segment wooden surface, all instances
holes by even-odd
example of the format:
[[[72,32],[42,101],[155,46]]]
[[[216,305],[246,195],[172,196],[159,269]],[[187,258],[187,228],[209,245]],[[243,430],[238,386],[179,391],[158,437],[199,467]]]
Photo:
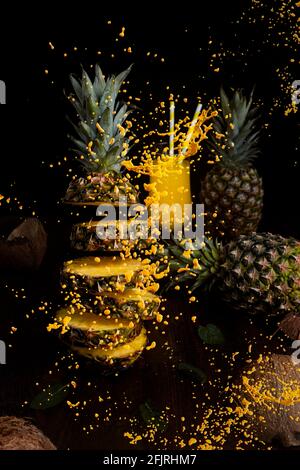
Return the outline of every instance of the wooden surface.
[[[158,412],[168,408],[165,430],[157,434],[154,443],[144,439],[133,448],[137,449],[178,448],[174,441],[176,435],[186,438],[194,424],[199,424],[208,403],[215,404],[222,395],[229,374],[237,376],[244,363],[244,357],[249,341],[253,343],[254,356],[269,349],[280,352],[289,347],[289,341],[283,341],[277,334],[271,343],[264,338],[276,330],[276,321],[271,321],[267,326],[264,318],[250,320],[247,316],[228,311],[215,299],[207,297],[204,293],[200,294],[199,303],[188,304],[183,292],[171,293],[165,304],[164,318],[169,317],[169,325],[160,324],[157,330],[151,323],[147,323],[149,342],[156,341],[156,348],[145,352],[133,367],[117,376],[102,376],[96,366],[90,367],[82,363],[79,370],[69,370],[68,365],[72,363],[61,359],[67,351],[56,336],[45,331],[50,318],[36,308],[46,300],[54,312],[59,284],[59,269],[67,254],[64,250],[66,239],[59,240],[55,228],[48,227],[50,243],[48,255],[40,272],[30,276],[2,276],[0,304],[0,338],[13,347],[7,347],[7,364],[0,366],[1,385],[0,390],[0,414],[13,414],[30,417],[60,449],[132,449],[129,439],[124,437],[123,433],[135,431],[138,435],[146,431],[145,425],[140,417],[139,406],[149,400]],[[72,379],[76,381],[77,387],[68,398],[73,403],[78,402],[87,402],[75,420],[75,410],[62,403],[51,409],[35,411],[23,403],[31,401],[44,386],[54,382],[67,383]],[[208,322],[217,324],[225,334],[226,342],[222,347],[205,347],[197,334],[197,327]],[[178,374],[177,365],[183,361],[198,367],[208,375],[208,384],[202,385]],[[230,358],[233,351],[240,351],[239,358],[232,367],[225,356]],[[19,288],[24,288],[27,296],[24,300],[16,296],[16,292],[22,293]],[[16,326],[17,332],[10,334],[11,326]],[[161,443],[164,437],[168,437],[168,445]],[[88,433],[82,429],[89,429],[90,424],[94,429]],[[198,316],[195,323],[190,319],[194,315]],[[99,403],[99,395],[103,398],[103,402]],[[99,413],[99,419],[95,419],[95,413]],[[31,315],[31,309],[35,309],[36,313]],[[210,396],[210,402],[206,396],[207,391]],[[185,417],[184,424],[180,418]]]

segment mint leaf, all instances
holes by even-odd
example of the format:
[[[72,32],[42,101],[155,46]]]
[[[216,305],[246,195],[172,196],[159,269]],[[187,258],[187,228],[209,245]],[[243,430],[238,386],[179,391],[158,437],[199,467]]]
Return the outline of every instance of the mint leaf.
[[[186,363],[179,363],[177,367],[178,371],[184,375],[202,384],[204,384],[207,380],[207,375],[200,369],[190,364]]]
[[[225,338],[223,334],[219,328],[215,325],[211,324],[209,324],[205,326],[199,326],[198,330],[198,334],[201,339],[205,344],[214,345],[220,345],[224,343],[225,342]]]
[[[58,384],[51,385],[44,391],[40,393],[35,397],[33,399],[29,407],[36,410],[43,410],[48,409],[54,407],[64,401],[69,392],[69,384],[64,385],[57,383]]]
[[[156,410],[150,405],[149,400],[139,406],[139,410],[142,420],[148,425],[153,425],[161,432],[165,430],[167,426],[167,424],[162,417],[160,412]]]

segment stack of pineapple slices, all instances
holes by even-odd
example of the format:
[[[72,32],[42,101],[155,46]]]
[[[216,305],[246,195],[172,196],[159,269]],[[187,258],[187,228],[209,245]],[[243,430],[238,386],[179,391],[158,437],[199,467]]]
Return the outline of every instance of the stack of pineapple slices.
[[[109,370],[129,367],[141,354],[147,342],[146,332],[142,320],[152,319],[160,306],[160,299],[152,292],[153,284],[147,270],[147,266],[141,260],[133,259],[125,259],[115,257],[85,257],[66,262],[62,271],[62,286],[65,293],[65,300],[71,306],[58,310],[55,321],[62,326],[61,335],[64,342],[68,344],[75,353],[97,362]]]
[[[113,221],[112,236],[98,237],[98,228],[111,229],[106,221],[92,220],[100,203],[109,204],[120,211],[121,206],[138,202],[138,194],[136,189],[122,172],[122,164],[125,159],[130,140],[126,134],[131,125],[127,119],[129,112],[127,105],[118,102],[118,93],[131,68],[129,68],[118,75],[105,78],[99,66],[96,66],[94,80],[83,70],[81,78],[70,77],[74,93],[70,97],[76,111],[76,121],[73,125],[77,135],[72,139],[78,151],[79,160],[85,169],[85,176],[73,179],[68,188],[64,200],[65,205],[76,212],[77,222],[71,227],[71,248],[81,256],[85,254],[94,254],[65,262],[62,272],[62,286],[64,294],[64,300],[68,306],[59,310],[56,315],[56,327],[61,327],[61,337],[75,353],[107,366],[111,370],[115,365],[125,369],[137,359],[145,347],[147,340],[146,332],[142,322],[153,317],[159,308],[160,300],[153,292],[155,285],[146,264],[139,260],[126,258],[121,256],[105,256],[117,252],[127,251],[135,244],[135,240],[123,240],[120,234],[121,227]],[[85,221],[90,210],[91,221]]]

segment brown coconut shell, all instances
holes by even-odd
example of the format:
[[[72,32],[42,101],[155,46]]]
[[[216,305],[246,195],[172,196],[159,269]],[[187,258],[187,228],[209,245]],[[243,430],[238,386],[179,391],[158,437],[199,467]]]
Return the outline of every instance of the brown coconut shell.
[[[300,315],[298,314],[292,313],[288,313],[284,318],[279,324],[279,329],[284,332],[285,335],[294,340],[296,340],[300,339]]]
[[[44,257],[47,247],[47,235],[41,222],[34,218],[28,218],[15,228],[10,233],[6,239],[0,241],[0,266],[2,270],[30,271],[38,269]]]
[[[249,418],[254,435],[263,442],[270,443],[275,440],[280,441],[283,446],[300,446],[300,364],[294,364],[292,358],[286,355],[281,355],[274,354],[264,358],[247,369],[243,373],[243,378],[241,388],[242,392],[240,398],[241,402],[246,402],[250,403],[249,408],[253,413]]]
[[[35,426],[28,421],[24,419],[13,416],[2,416],[0,419],[0,450],[56,450],[56,448],[48,438]]]

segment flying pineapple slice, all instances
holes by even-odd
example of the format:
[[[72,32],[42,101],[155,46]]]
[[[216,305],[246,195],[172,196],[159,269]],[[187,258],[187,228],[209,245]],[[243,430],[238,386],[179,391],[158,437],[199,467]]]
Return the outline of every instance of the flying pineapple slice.
[[[104,290],[90,298],[90,302],[93,298],[92,309],[106,315],[108,310],[111,317],[135,319],[140,318],[143,320],[148,320],[153,319],[159,308],[160,304],[160,297],[146,289],[136,288],[127,288],[122,292],[111,290]]]
[[[81,309],[62,308],[57,312],[55,320],[60,324],[64,325],[65,318],[68,322],[61,333],[62,339],[68,344],[72,346],[87,347],[107,349],[111,349],[127,342],[139,335],[142,329],[142,322],[138,321],[134,322],[130,320],[122,319],[101,317],[89,311],[81,311]]]
[[[121,319],[115,319],[102,318],[97,315],[87,311],[83,312],[79,310],[73,312],[74,307],[60,309],[56,315],[55,322],[63,328],[60,330],[62,340],[71,347],[73,352],[88,359],[93,362],[97,362],[109,372],[120,369],[125,369],[134,363],[139,357],[145,348],[147,341],[146,331],[141,322],[137,322]]]
[[[222,112],[214,119],[214,126],[215,132],[210,134],[210,142],[213,149],[221,159],[219,163],[214,164],[213,168],[208,172],[202,184],[201,191],[201,200],[204,204],[206,214],[206,226],[207,232],[214,236],[225,236],[227,240],[256,231],[261,218],[263,205],[263,188],[262,181],[252,163],[259,153],[258,144],[259,132],[255,126],[257,117],[256,110],[252,106],[252,93],[249,100],[239,91],[234,93],[233,97],[230,101],[222,88],[221,90],[221,102]]]
[[[136,189],[121,172],[122,163],[126,157],[128,147],[127,128],[123,126],[128,116],[129,112],[126,104],[121,104],[117,99],[120,88],[130,71],[131,67],[116,76],[111,76],[106,81],[100,68],[97,64],[93,83],[87,73],[83,70],[81,79],[76,79],[72,74],[70,78],[74,93],[69,99],[76,110],[78,122],[72,123],[77,136],[71,138],[76,147],[76,152],[86,173],[83,177],[72,179],[65,196],[64,202],[69,204],[84,205],[97,205],[101,202],[107,202],[118,205],[119,196],[126,196],[129,204],[137,202],[138,198]]]
[[[128,342],[108,350],[101,348],[81,347],[75,346],[71,349],[77,354],[84,357],[92,362],[97,362],[104,368],[106,365],[107,372],[110,373],[115,370],[126,369],[132,365],[141,355],[147,344],[147,338],[146,329],[142,328],[140,334]]]
[[[170,268],[177,272],[172,281],[173,285],[181,282],[192,283],[191,291],[205,283],[210,287],[214,286],[219,291],[221,299],[237,310],[245,310],[251,314],[262,312],[273,315],[279,313],[292,312],[300,314],[300,242],[294,239],[268,233],[253,233],[249,235],[243,235],[225,245],[210,240],[206,241],[202,249],[198,250],[188,250],[188,242],[168,242],[166,253],[170,260]]]
[[[123,259],[115,257],[102,257],[101,259],[97,257],[83,257],[65,262],[61,273],[62,279],[62,285],[67,289],[74,293],[78,291],[87,296],[91,290],[102,292],[102,290],[111,288],[120,292],[124,291],[126,287],[137,287],[143,282],[145,274],[145,267],[142,261],[135,259]]]

